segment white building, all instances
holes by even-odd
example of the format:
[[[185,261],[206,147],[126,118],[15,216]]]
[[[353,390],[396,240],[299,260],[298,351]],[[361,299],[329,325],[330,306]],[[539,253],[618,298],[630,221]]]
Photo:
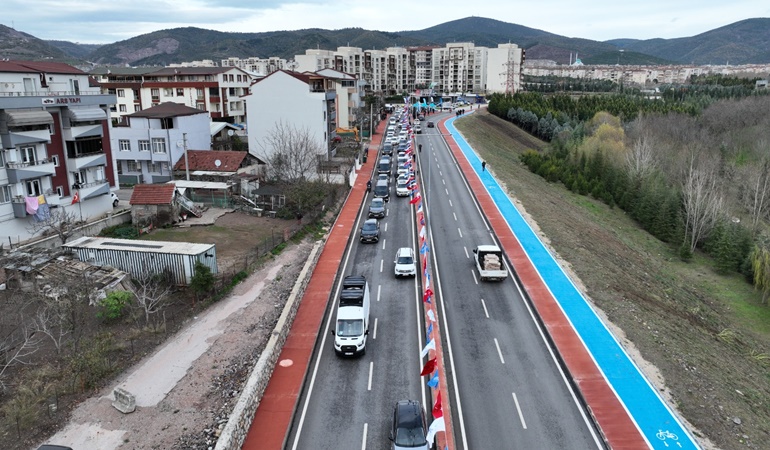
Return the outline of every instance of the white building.
[[[433,81],[437,83],[437,89],[446,94],[486,93],[487,75],[487,57],[488,47],[477,47],[472,43],[448,43],[445,47],[434,49],[432,58],[433,70]]]
[[[173,167],[179,159],[184,157],[185,150],[211,150],[211,120],[208,112],[171,102],[167,102],[126,116],[127,122],[113,128],[111,138],[117,170],[121,184],[145,184],[167,182],[173,178]]]
[[[364,106],[364,82],[359,80],[353,75],[330,69],[324,69],[315,73],[332,81],[335,84],[330,88],[336,92],[336,122],[338,127],[345,128],[351,128],[359,126],[362,116],[366,115],[366,112],[361,110]]]
[[[115,96],[102,94],[99,88],[90,88],[88,74],[67,64],[50,62],[0,61],[0,242],[24,242],[34,237],[31,227],[36,218],[42,218],[54,208],[65,208],[69,213],[74,207],[77,218],[85,221],[104,215],[112,210],[111,189],[117,186],[109,137],[110,124],[108,110],[116,101]],[[75,195],[79,200],[73,206]]]
[[[230,57],[221,61],[221,67],[238,67],[259,77],[263,77],[278,70],[295,70],[294,63],[278,57],[260,58],[255,57],[243,58]]]
[[[491,48],[487,50],[486,89],[489,92],[513,93],[521,91],[521,72],[522,50],[515,44],[499,44],[497,48]]]
[[[255,81],[245,99],[249,111],[248,120],[249,152],[264,162],[268,161],[276,151],[269,144],[269,137],[275,134],[276,127],[283,127],[307,133],[308,138],[319,148],[318,157],[322,160],[327,160],[333,147],[332,140],[336,135],[337,122],[335,80],[313,73],[302,73],[283,71],[277,71],[267,76]]]

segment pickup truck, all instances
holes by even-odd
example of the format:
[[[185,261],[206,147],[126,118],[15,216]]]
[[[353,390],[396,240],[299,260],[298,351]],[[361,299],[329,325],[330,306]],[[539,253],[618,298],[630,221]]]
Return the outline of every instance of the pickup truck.
[[[481,280],[504,280],[509,275],[504,262],[502,250],[496,245],[479,245],[473,250],[475,263]]]

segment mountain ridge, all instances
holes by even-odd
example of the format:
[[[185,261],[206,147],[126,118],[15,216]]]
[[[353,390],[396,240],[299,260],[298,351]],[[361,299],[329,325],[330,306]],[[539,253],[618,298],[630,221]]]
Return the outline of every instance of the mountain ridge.
[[[298,30],[252,33],[215,31],[194,27],[186,27],[161,30],[105,45],[78,44],[66,41],[43,41],[31,35],[0,25],[0,57],[14,59],[52,59],[70,63],[74,61],[88,62],[94,65],[164,65],[206,59],[218,62],[229,57],[278,57],[289,59],[310,49],[334,50],[342,46],[358,47],[366,50],[393,47],[444,45],[453,42],[471,42],[479,46],[495,47],[499,44],[512,42],[527,50],[527,59],[548,59],[567,65],[577,54],[585,64],[611,63],[624,64],[737,64],[770,63],[770,18],[747,19],[690,37],[667,39],[657,38],[642,40],[623,38],[601,41],[563,36],[537,29],[487,18],[472,16],[451,21],[420,30],[388,32],[358,28],[331,30],[316,28]]]

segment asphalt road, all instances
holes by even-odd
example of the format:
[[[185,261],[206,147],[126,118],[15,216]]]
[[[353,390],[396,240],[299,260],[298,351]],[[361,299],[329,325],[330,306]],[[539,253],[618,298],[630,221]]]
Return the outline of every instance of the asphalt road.
[[[371,306],[369,332],[366,354],[356,358],[341,358],[334,353],[331,331],[334,327],[336,300],[324,320],[314,359],[310,365],[310,377],[306,384],[285,448],[304,449],[334,448],[339,449],[383,448],[390,443],[388,438],[395,402],[404,399],[418,400],[425,406],[425,390],[420,381],[420,353],[424,340],[420,312],[421,300],[418,296],[418,279],[412,278],[395,279],[393,271],[396,251],[399,247],[415,246],[414,214],[407,197],[395,197],[395,184],[392,182],[386,217],[380,220],[380,241],[375,244],[361,244],[358,240],[358,230],[366,217],[366,211],[373,194],[368,195],[338,277],[340,281],[347,275],[364,275],[369,283]],[[338,281],[333,295],[338,299],[340,286]]]
[[[602,449],[601,442],[563,374],[535,318],[512,277],[502,282],[479,282],[470,253],[475,246],[495,241],[437,128],[425,128],[415,141],[424,146],[417,159],[424,183],[421,188],[429,233],[436,299],[444,342],[455,442],[458,449],[545,448]],[[365,274],[369,283],[371,295],[370,335],[365,356],[351,360],[335,356],[331,334],[337,302],[329,306],[286,446],[292,449],[337,448],[342,449],[387,448],[394,402],[406,398],[420,400],[430,417],[424,379],[418,376],[421,368],[420,351],[424,343],[420,280],[396,280],[393,275],[393,260],[397,248],[412,245],[417,255],[414,211],[406,198],[396,198],[393,185],[386,218],[381,219],[381,241],[376,244],[360,244],[354,235],[338,276]],[[371,194],[367,198],[356,228],[362,224]],[[339,297],[339,282],[333,296]]]

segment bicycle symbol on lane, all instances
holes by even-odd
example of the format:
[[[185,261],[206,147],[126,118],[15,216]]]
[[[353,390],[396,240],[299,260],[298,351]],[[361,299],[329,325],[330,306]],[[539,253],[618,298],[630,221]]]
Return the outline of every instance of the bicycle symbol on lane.
[[[669,440],[676,441],[676,445],[681,448],[682,447],[681,443],[678,442],[678,437],[676,434],[672,433],[667,430],[659,430],[659,431],[656,435],[657,438],[663,441],[664,445],[667,447],[669,446],[668,442],[665,441]]]

